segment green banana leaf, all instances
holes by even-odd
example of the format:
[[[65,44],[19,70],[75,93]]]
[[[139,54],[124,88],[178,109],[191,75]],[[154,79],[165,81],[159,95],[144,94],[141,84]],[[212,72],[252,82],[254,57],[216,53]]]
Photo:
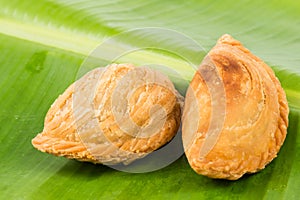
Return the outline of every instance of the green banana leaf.
[[[0,0],[0,176],[0,199],[167,199],[297,199],[300,184],[300,105],[300,2],[291,0],[263,1],[235,1],[231,0],[215,1],[167,1],[157,0],[151,1],[99,0],[25,0]],[[110,52],[115,53],[122,47],[158,47],[170,49],[170,52],[152,48],[147,48],[119,57],[115,62],[130,62],[134,64],[154,63],[169,66],[176,72],[170,77],[183,94],[194,72],[194,68],[178,55],[182,53],[196,65],[215,43],[218,38],[225,33],[229,33],[240,41],[255,54],[260,57],[273,68],[286,92],[290,108],[288,135],[278,157],[262,171],[253,175],[247,175],[237,181],[214,180],[198,175],[190,168],[184,155],[170,165],[162,169],[147,173],[128,173],[115,170],[106,166],[80,162],[39,152],[32,147],[31,140],[36,134],[42,131],[45,114],[55,99],[73,82],[93,65],[82,67],[97,46],[114,37]],[[110,62],[107,56],[102,57],[101,65]],[[193,48],[190,41],[197,43],[201,48]],[[181,37],[167,35],[163,33],[178,33]]]

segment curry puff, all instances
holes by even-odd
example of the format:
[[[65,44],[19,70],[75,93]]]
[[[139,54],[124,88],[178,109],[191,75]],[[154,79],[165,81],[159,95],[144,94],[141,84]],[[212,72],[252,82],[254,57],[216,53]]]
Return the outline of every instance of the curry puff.
[[[38,134],[32,141],[34,147],[43,152],[74,159],[96,163],[109,164],[107,165],[122,163],[127,164],[135,160],[143,157],[162,146],[172,139],[179,127],[181,118],[181,107],[183,103],[183,98],[175,89],[172,82],[164,75],[154,70],[144,67],[135,67],[130,64],[113,64],[103,68],[97,68],[89,72],[80,79],[74,83],[53,103],[46,116],[42,133]]]
[[[183,140],[185,152],[189,163],[193,170],[198,173],[212,178],[216,178],[234,180],[238,179],[247,173],[254,173],[262,169],[275,158],[281,147],[286,137],[287,131],[289,110],[285,93],[271,68],[259,58],[254,55],[238,41],[234,39],[229,35],[223,35],[216,44],[210,51],[204,59],[196,72],[191,82],[186,95],[185,104],[183,114]]]

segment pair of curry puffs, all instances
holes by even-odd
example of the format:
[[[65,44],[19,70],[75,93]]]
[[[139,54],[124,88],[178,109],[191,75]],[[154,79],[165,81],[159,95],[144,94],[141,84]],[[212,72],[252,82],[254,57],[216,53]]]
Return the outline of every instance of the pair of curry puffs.
[[[271,68],[260,59],[255,56],[238,41],[227,35],[223,35],[207,55],[196,72],[187,91],[182,112],[183,97],[176,91],[172,83],[167,77],[156,71],[142,67],[137,67],[127,64],[113,64],[104,68],[98,68],[91,71],[74,83],[56,100],[47,113],[43,132],[37,135],[32,141],[33,146],[41,151],[78,160],[106,164],[128,163],[143,157],[159,148],[171,140],[177,132],[182,120],[182,138],[186,156],[191,167],[198,173],[209,177],[235,180],[247,173],[253,173],[262,169],[275,158],[286,137],[288,122],[288,106],[285,94],[279,82]]]

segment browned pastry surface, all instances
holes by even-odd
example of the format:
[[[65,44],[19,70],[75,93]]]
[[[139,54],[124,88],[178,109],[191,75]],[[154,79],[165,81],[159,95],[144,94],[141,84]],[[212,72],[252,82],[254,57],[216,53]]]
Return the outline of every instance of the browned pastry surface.
[[[182,97],[176,91],[170,80],[165,76],[156,71],[145,68],[137,68],[132,65],[126,64],[113,64],[105,68],[98,68],[93,70],[74,83],[53,103],[46,116],[43,132],[37,135],[32,141],[33,146],[39,150],[45,152],[59,156],[63,156],[80,160],[107,164],[128,163],[136,159],[140,158],[157,149],[171,140],[176,133],[179,127],[180,121]]]
[[[229,35],[223,35],[211,50],[201,64],[192,81],[186,95],[183,117],[183,139],[186,155],[190,165],[197,173],[214,178],[220,178],[234,180],[238,179],[246,173],[253,173],[262,169],[275,158],[286,137],[288,122],[288,114],[289,110],[285,94],[279,82],[271,68],[260,59],[254,55],[238,41],[234,39]],[[221,127],[213,123],[217,121],[221,123]],[[212,99],[215,97],[225,97],[218,99]],[[224,105],[222,108],[222,101]]]

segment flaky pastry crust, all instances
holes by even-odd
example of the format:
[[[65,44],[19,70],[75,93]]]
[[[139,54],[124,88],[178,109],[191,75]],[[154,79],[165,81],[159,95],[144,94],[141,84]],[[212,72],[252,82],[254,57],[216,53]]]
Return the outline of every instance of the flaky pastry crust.
[[[253,173],[262,169],[275,158],[285,139],[287,131],[289,109],[285,93],[271,68],[259,58],[254,55],[239,42],[227,34],[222,36],[204,59],[191,82],[186,95],[185,103],[182,122],[183,124],[183,139],[185,151],[188,160],[191,167],[198,173],[209,177],[216,178],[235,180],[241,177],[246,173]],[[214,99],[214,97],[219,97],[219,99]]]
[[[165,76],[156,71],[146,68],[138,68],[128,64],[113,64],[105,68],[98,68],[93,70],[71,85],[53,104],[46,115],[43,132],[37,135],[32,141],[34,147],[43,152],[79,160],[106,164],[129,163],[136,159],[141,158],[165,144],[173,138],[179,128],[181,111],[182,98],[176,91],[171,81]]]

